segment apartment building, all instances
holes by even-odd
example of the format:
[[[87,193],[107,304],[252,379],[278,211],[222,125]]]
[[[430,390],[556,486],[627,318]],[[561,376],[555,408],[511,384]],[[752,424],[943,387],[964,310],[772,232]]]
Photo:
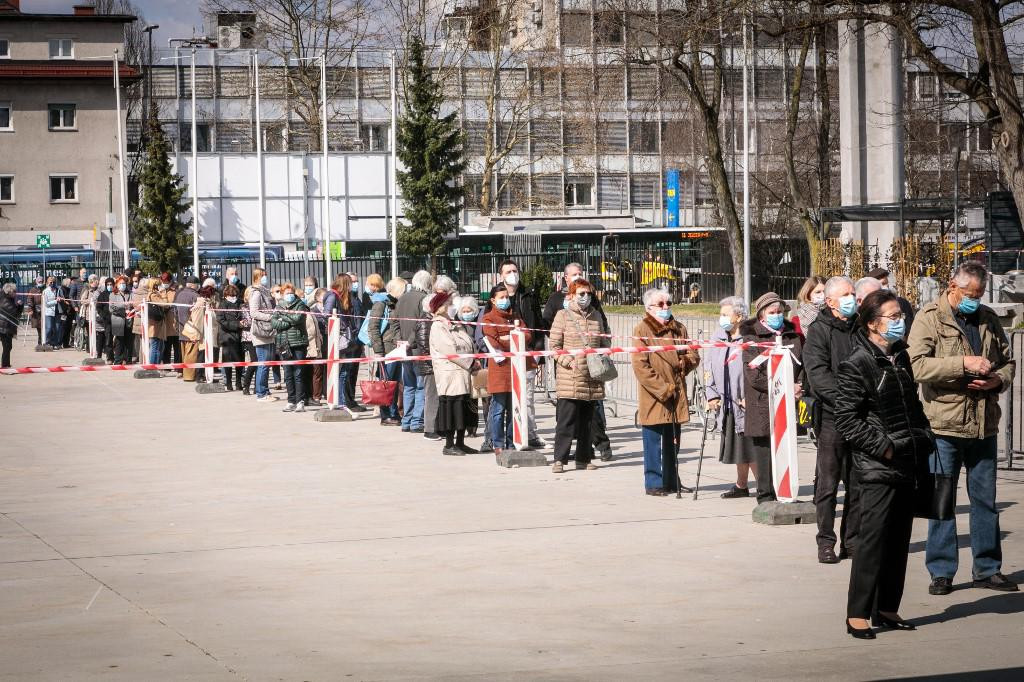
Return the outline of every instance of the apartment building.
[[[111,233],[120,249],[120,229],[109,230],[108,214],[119,215],[117,123],[112,59],[115,49],[124,52],[123,28],[136,17],[123,15],[99,15],[91,5],[76,5],[72,14],[33,14],[21,12],[20,0],[0,0],[0,246],[35,246],[37,234],[49,234],[51,246],[107,248]],[[118,71],[123,86],[139,78],[137,69],[121,63]]]

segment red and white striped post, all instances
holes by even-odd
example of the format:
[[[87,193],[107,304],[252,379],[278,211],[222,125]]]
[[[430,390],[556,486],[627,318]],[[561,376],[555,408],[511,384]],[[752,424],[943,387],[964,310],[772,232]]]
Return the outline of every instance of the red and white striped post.
[[[214,331],[215,315],[214,311],[207,309],[204,314],[204,329],[203,336],[204,362],[211,363],[214,361]],[[214,368],[205,366],[204,371],[207,384],[210,385],[214,382]]]
[[[97,316],[97,305],[95,301],[91,300],[86,304],[88,308],[88,312],[87,317],[89,329],[89,342],[90,358],[97,359],[100,355],[100,349],[97,348],[97,332],[96,328]]]
[[[781,337],[777,336],[775,347],[771,349],[768,355],[769,413],[771,440],[771,452],[773,467],[773,483],[779,502],[795,502],[799,491],[799,477],[797,451],[797,423],[795,413],[795,391],[791,352],[781,345]]]
[[[511,359],[512,407],[512,440],[514,447],[518,450],[525,450],[528,446],[528,420],[526,392],[532,388],[528,385],[526,356],[518,355]],[[525,333],[519,329],[519,321],[516,320],[516,327],[510,331],[510,350],[515,353],[521,353],[527,351]]]
[[[327,409],[337,409],[340,405],[339,394],[340,364],[336,362],[331,362],[325,365],[326,381],[326,397]],[[340,319],[335,311],[328,320],[327,353],[325,357],[329,360],[340,360]]]

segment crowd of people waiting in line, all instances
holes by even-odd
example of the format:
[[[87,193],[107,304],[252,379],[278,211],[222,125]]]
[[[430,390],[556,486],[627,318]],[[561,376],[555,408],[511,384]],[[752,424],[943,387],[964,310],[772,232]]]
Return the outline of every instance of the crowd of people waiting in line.
[[[848,277],[809,278],[800,292],[795,312],[773,291],[760,296],[749,311],[740,297],[722,299],[716,341],[770,343],[778,339],[791,351],[797,396],[811,406],[817,449],[813,499],[817,514],[817,559],[827,565],[852,557],[846,628],[856,638],[874,638],[872,626],[912,630],[899,616],[914,507],[915,473],[921,466],[958,476],[967,468],[974,586],[1015,592],[1018,585],[1003,575],[996,493],[996,435],[1000,419],[999,393],[1012,385],[1016,366],[995,312],[980,303],[989,277],[981,263],[965,262],[956,269],[944,294],[918,311],[889,289],[888,272],[878,269],[855,283]],[[559,284],[541,309],[534,293],[520,283],[518,264],[506,260],[483,308],[474,296],[459,296],[452,279],[422,271],[385,281],[374,273],[361,285],[355,273],[339,274],[327,289],[311,276],[301,284],[271,283],[265,270],[255,269],[247,286],[230,267],[221,283],[189,277],[179,288],[168,274],[146,278],[136,271],[105,280],[89,274],[74,306],[68,282],[48,281],[27,301],[35,321],[42,314],[47,342],[58,346],[67,315],[92,301],[97,307],[97,337],[109,362],[203,362],[204,314],[208,307],[216,310],[215,342],[221,361],[324,358],[328,316],[339,314],[342,357],[386,356],[405,344],[407,355],[444,355],[510,351],[510,329],[521,326],[529,349],[578,349],[610,346],[610,328],[598,297],[577,262],[566,266]],[[371,363],[370,376],[400,383],[390,404],[379,407],[379,423],[443,443],[443,455],[501,452],[512,447],[511,363],[504,359],[435,359]],[[722,431],[720,460],[736,465],[737,482],[722,498],[748,498],[748,475],[754,474],[757,503],[773,501],[767,362],[750,366],[763,349],[754,345],[738,353],[733,347],[710,348],[705,355],[708,406]],[[695,350],[632,354],[630,360],[638,385],[637,423],[642,427],[645,493],[660,497],[681,489],[676,463],[680,426],[690,418],[685,379],[702,361]],[[572,456],[576,469],[596,470],[595,459],[612,460],[603,407],[604,381],[595,377],[586,355],[552,357],[557,395],[553,471],[560,474]],[[223,385],[266,403],[277,399],[270,390],[286,388],[286,412],[299,412],[324,400],[326,365],[224,369]],[[929,520],[926,559],[932,595],[950,594],[957,567],[958,544],[955,520]],[[645,315],[633,332],[633,341],[647,346],[684,344],[689,332],[673,315],[670,294],[654,288],[643,295]],[[339,405],[351,415],[368,410],[355,399],[359,364],[339,364]],[[0,305],[5,367],[9,364],[11,324],[22,313],[12,285],[5,285]],[[547,448],[537,431],[532,391],[527,391],[528,446]],[[139,349],[142,301],[149,301],[149,348]],[[834,526],[840,483],[846,492],[838,536]],[[185,381],[204,381],[203,372],[187,369],[176,372]],[[539,364],[528,358],[528,381],[532,384]],[[483,435],[481,448],[470,447],[465,438]]]

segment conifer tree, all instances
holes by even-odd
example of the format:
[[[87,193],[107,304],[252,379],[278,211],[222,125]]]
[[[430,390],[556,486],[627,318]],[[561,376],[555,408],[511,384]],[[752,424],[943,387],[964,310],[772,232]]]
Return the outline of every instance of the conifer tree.
[[[178,272],[182,265],[190,260],[187,255],[192,243],[191,227],[194,217],[182,221],[182,216],[191,206],[182,200],[187,188],[181,176],[172,172],[169,158],[170,146],[159,124],[155,105],[149,117],[145,158],[140,177],[141,202],[136,212],[132,232],[132,242],[142,255],[141,268],[152,275],[165,271],[173,273]]]
[[[423,42],[415,37],[409,45],[406,108],[399,120],[397,154],[406,170],[398,172],[398,182],[402,192],[405,219],[399,226],[398,238],[399,250],[403,255],[422,256],[436,256],[444,253],[444,235],[458,230],[462,193],[457,180],[465,167],[463,151],[463,137],[454,112],[441,116],[441,109],[444,99],[441,84],[436,81],[425,59]]]

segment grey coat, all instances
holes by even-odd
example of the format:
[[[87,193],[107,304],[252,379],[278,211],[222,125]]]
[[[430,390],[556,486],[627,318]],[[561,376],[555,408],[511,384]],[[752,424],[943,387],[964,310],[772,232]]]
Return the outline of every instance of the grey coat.
[[[406,292],[398,300],[390,324],[397,326],[399,333],[399,339],[412,345],[415,343],[418,320],[428,317],[422,308],[423,300],[429,294],[414,288],[410,285]]]
[[[738,435],[744,433],[745,419],[745,408],[739,403],[744,397],[743,352],[736,348],[723,347],[708,349],[703,364],[706,372],[711,374],[706,386],[706,395],[708,400],[717,399],[724,401],[716,416],[718,429],[722,429],[726,406],[724,402],[726,381],[728,384],[732,403],[727,407],[733,411],[735,431]],[[711,341],[729,341],[728,332],[719,327],[712,336]],[[727,357],[730,358],[727,378],[725,362]],[[738,336],[737,341],[743,340]]]

